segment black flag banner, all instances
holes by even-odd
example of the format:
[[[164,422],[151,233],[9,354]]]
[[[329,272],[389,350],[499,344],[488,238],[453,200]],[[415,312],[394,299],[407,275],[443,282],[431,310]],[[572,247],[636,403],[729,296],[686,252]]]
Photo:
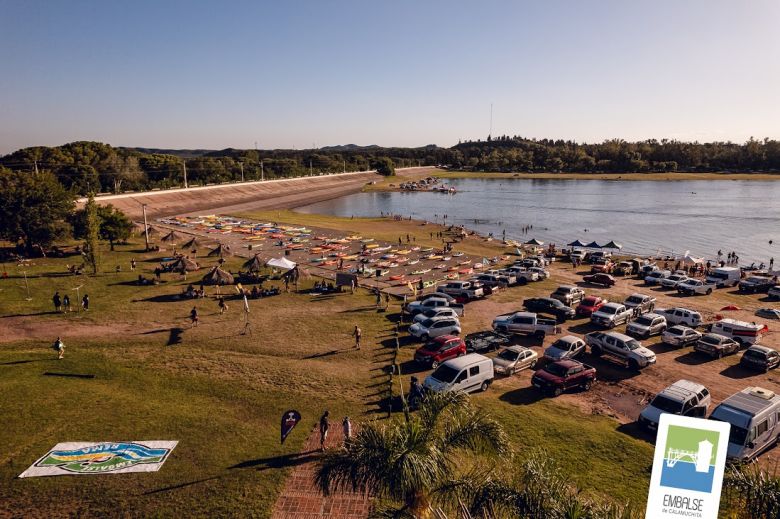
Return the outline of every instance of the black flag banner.
[[[301,416],[299,412],[295,410],[289,410],[283,413],[281,421],[281,443],[283,444],[286,438],[301,419]]]

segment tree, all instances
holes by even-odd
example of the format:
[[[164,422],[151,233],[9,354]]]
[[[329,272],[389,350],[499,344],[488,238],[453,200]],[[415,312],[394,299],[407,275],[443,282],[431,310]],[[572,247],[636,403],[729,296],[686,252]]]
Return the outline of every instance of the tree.
[[[16,243],[21,240],[28,254],[33,252],[36,246],[46,248],[55,241],[69,235],[70,227],[66,220],[74,205],[73,196],[65,190],[53,174],[46,172],[36,174],[25,172],[14,172],[0,167],[0,237]]]
[[[93,268],[93,274],[97,274],[100,263],[99,244],[100,219],[98,215],[98,207],[94,199],[94,195],[90,193],[89,197],[84,209],[85,217],[85,233],[84,254],[86,263]]]
[[[429,394],[422,404],[418,413],[386,424],[371,422],[364,424],[344,449],[330,450],[323,455],[316,476],[317,483],[325,494],[341,487],[372,492],[380,498],[402,503],[402,508],[395,513],[425,519],[431,515],[433,506],[452,505],[457,502],[457,490],[469,481],[474,474],[462,471],[464,453],[494,455],[508,451],[508,442],[505,433],[496,421],[472,407],[467,396],[461,393]]]
[[[132,231],[133,223],[123,212],[115,208],[111,204],[100,207],[98,213],[101,220],[99,234],[102,239],[109,241],[111,251],[114,251],[114,243],[117,241],[123,241],[128,239]]]
[[[376,170],[378,174],[385,176],[395,176],[395,169],[393,161],[387,157],[379,157],[372,162],[372,168]]]

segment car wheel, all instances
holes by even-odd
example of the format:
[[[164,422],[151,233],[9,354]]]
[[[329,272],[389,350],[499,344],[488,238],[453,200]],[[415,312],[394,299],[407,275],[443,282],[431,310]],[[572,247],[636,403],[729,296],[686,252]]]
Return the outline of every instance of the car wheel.
[[[712,294],[712,289],[710,288],[708,288],[706,292],[706,295],[708,295]]]
[[[734,340],[736,341],[740,348],[744,347],[744,343],[743,339],[742,339],[738,337]]]
[[[480,391],[483,392],[487,390],[489,386],[489,382],[486,380],[487,381],[483,381],[480,387]]]
[[[438,368],[440,364],[439,361],[434,360],[431,365],[431,368],[435,370],[436,369]]]
[[[530,369],[534,369],[537,363],[537,360],[535,360],[531,362],[528,367]]]
[[[724,352],[723,351],[719,351],[717,354],[717,358],[719,359],[723,358],[724,354]]]
[[[517,284],[522,286],[527,284],[527,279],[525,278],[520,278],[517,282]]]
[[[592,355],[599,357],[602,355],[602,351],[600,347],[596,346],[597,347],[592,347],[591,350]]]
[[[582,386],[582,388],[586,391],[590,390],[592,386],[592,380],[588,379]]]
[[[421,341],[426,342],[427,342],[431,339],[430,338],[429,334],[426,333],[421,336]]]
[[[640,368],[638,362],[634,359],[630,359],[628,365],[631,370],[638,371]]]
[[[553,396],[556,397],[560,396],[563,392],[563,389],[560,387],[555,387],[553,391],[552,392]]]

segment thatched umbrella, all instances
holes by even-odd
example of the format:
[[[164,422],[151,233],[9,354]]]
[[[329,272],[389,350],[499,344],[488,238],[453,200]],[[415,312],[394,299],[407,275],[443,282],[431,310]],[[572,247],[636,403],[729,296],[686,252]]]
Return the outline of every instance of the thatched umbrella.
[[[229,273],[225,271],[218,267],[214,267],[210,272],[203,277],[202,281],[204,284],[215,285],[229,285],[234,283],[234,277]]]
[[[191,239],[181,245],[181,247],[185,249],[192,248],[196,248],[205,245],[205,242],[194,236]]]
[[[230,251],[224,246],[220,243],[216,248],[210,251],[207,255],[207,256],[211,257],[216,256],[222,257],[223,256],[230,255]]]
[[[155,236],[160,234],[158,230],[150,225],[147,225],[147,231],[149,237]],[[137,224],[134,228],[134,232],[137,232],[141,236],[145,235],[144,224]]]
[[[161,241],[165,242],[174,243],[174,244],[180,241],[183,237],[183,236],[175,231],[170,231],[168,234],[161,238]]]
[[[254,257],[246,261],[243,265],[243,267],[248,269],[251,272],[258,272],[264,267],[264,262],[260,259],[257,253]]]
[[[172,270],[176,271],[180,271],[183,269],[188,272],[192,272],[198,270],[200,267],[197,262],[191,259],[186,257],[182,257],[171,264]]]

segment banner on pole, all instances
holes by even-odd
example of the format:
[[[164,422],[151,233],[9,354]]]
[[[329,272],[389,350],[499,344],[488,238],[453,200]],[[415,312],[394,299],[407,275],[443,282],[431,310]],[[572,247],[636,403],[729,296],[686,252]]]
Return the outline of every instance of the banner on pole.
[[[301,416],[299,412],[295,410],[289,410],[282,414],[281,425],[281,443],[283,444],[286,438],[301,419]]]
[[[136,472],[154,472],[159,470],[178,442],[174,441],[130,441],[126,442],[67,442],[59,443],[20,475],[19,478],[64,475],[109,474]]]

